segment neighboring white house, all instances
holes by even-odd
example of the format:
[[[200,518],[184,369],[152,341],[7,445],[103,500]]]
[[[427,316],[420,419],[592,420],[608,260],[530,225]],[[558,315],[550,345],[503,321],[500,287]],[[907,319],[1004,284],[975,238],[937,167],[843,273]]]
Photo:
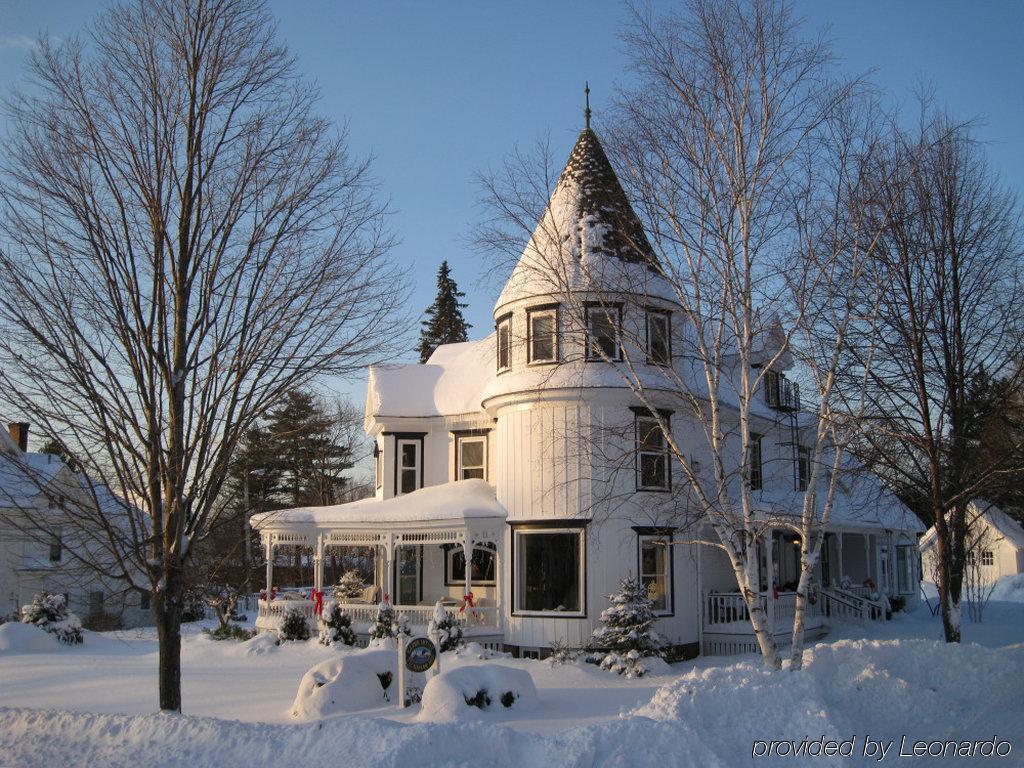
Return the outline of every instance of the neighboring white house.
[[[61,524],[76,504],[93,503],[95,498],[106,499],[110,492],[101,487],[87,494],[82,475],[74,472],[56,455],[27,451],[29,424],[11,423],[7,434],[0,429],[0,614],[9,615],[31,601],[35,593],[46,592],[65,595],[71,610],[82,618],[86,625],[109,626],[112,619],[127,627],[153,624],[147,596],[126,590],[120,582],[102,577],[81,562],[98,556],[76,557],[74,551],[82,551],[81,530]]]
[[[621,578],[630,574],[643,580],[660,616],[656,629],[684,654],[737,652],[757,649],[728,560],[720,550],[696,544],[664,543],[701,537],[677,529],[688,495],[657,422],[596,348],[615,359],[627,343],[622,328],[638,328],[646,346],[629,357],[647,361],[640,371],[680,445],[703,444],[680,396],[664,385],[666,368],[701,384],[677,350],[686,328],[682,309],[665,281],[595,133],[587,127],[578,138],[542,221],[494,306],[495,331],[484,339],[439,347],[425,364],[370,367],[364,426],[376,442],[376,498],[334,507],[287,510],[253,517],[268,555],[267,598],[260,604],[259,626],[271,627],[289,604],[315,609],[297,593],[274,595],[274,553],[298,546],[308,548],[315,565],[314,588],[323,588],[323,559],[334,547],[376,547],[376,589],[363,601],[344,605],[362,632],[374,616],[374,602],[386,592],[414,624],[426,624],[438,599],[451,604],[475,640],[525,655],[543,654],[557,642],[584,647]],[[839,616],[876,617],[885,611],[881,594],[915,600],[918,592],[917,520],[873,478],[851,476],[836,500],[825,550],[815,573],[823,595],[808,612],[807,629],[814,636]],[[796,388],[778,370],[770,373],[766,390],[751,415],[758,435],[755,500],[767,514],[799,513],[807,474],[806,455],[798,446],[802,418]],[[781,641],[789,635],[799,555],[792,536],[780,530],[764,537],[760,546],[763,594]],[[576,322],[561,299],[569,290],[601,297],[603,307]],[[609,234],[625,228],[647,254],[626,253]],[[537,278],[534,262],[547,257],[565,269],[549,281]],[[552,221],[567,234],[557,253],[545,251]],[[616,307],[619,318],[608,320],[608,306]]]
[[[977,573],[981,584],[990,584],[1002,577],[1024,573],[1024,527],[996,506],[978,498],[969,504],[967,514],[966,556],[968,561],[968,568]],[[933,580],[936,566],[936,536],[934,526],[922,538],[920,544],[924,578]]]

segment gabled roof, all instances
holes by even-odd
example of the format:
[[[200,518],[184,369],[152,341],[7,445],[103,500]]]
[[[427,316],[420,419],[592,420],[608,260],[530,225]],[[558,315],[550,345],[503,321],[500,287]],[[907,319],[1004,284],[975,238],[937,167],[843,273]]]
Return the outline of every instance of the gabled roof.
[[[54,479],[66,466],[57,456],[41,453],[27,453],[15,455],[0,450],[0,508],[20,508],[32,506],[39,495],[52,483]]]
[[[676,294],[663,278],[657,258],[596,134],[588,127],[582,131],[572,150],[543,214],[496,304],[497,308],[524,296],[555,294],[570,290],[634,293],[676,301]]]
[[[985,524],[991,527],[997,535],[1017,549],[1024,549],[1024,527],[997,506],[983,499],[975,499],[968,504],[967,517],[968,528],[980,524]],[[921,541],[921,549],[927,549],[933,547],[936,534],[934,527],[929,528]]]

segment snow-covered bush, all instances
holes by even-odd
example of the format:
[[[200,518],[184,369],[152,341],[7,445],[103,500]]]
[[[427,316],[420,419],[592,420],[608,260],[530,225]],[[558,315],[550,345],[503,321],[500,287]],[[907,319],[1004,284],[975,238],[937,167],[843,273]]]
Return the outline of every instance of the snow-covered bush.
[[[395,638],[400,634],[408,636],[412,634],[407,625],[407,617],[403,614],[397,614],[389,601],[385,600],[379,604],[375,622],[370,631],[369,636],[372,643],[378,644],[382,641]]]
[[[479,717],[481,713],[500,714],[509,710],[526,711],[536,708],[538,702],[536,690],[529,672],[497,664],[485,664],[460,667],[444,671],[439,675],[428,680],[422,696],[422,707],[417,719],[432,721],[447,721]]]
[[[348,613],[344,611],[335,604],[322,622],[318,641],[323,645],[330,645],[338,643],[348,646],[354,645],[356,641],[356,635],[351,626],[351,619]]]
[[[206,605],[204,601],[204,593],[200,590],[190,590],[185,593],[181,619],[183,623],[195,622],[203,620],[206,616]]]
[[[644,657],[663,656],[663,641],[653,629],[656,618],[653,609],[653,603],[639,580],[628,575],[620,581],[619,592],[609,596],[610,606],[603,611],[600,618],[602,626],[593,631],[586,661],[629,677],[641,677],[648,672],[642,661]]]
[[[301,680],[291,711],[293,717],[307,719],[326,717],[341,712],[349,712],[379,707],[385,702],[397,700],[397,693],[394,689],[398,671],[398,656],[392,649],[367,649],[335,656],[310,668]],[[420,685],[424,676],[408,673],[407,684]]]
[[[553,666],[575,662],[580,655],[579,651],[571,648],[566,641],[558,639],[552,643],[550,655],[548,657],[549,662]]]
[[[249,630],[234,624],[229,623],[225,624],[220,624],[216,629],[204,629],[202,633],[214,640],[233,640],[245,642],[252,639],[257,633],[256,629]]]
[[[281,623],[278,629],[278,636],[281,641],[305,641],[310,639],[310,631],[304,611],[299,606],[293,606],[286,609],[283,615]]]
[[[32,624],[56,636],[59,642],[70,645],[81,644],[83,640],[82,624],[79,618],[68,610],[64,596],[59,594],[41,593],[35,595],[32,603],[22,608],[21,621],[26,624]]]
[[[344,573],[333,591],[334,599],[343,600],[354,599],[362,597],[365,586],[362,576],[355,570],[349,570]]]
[[[432,635],[435,631],[438,636],[439,652],[445,652],[457,649],[463,643],[463,631],[461,626],[454,614],[444,608],[440,601],[436,601],[433,616],[428,626],[428,634]]]

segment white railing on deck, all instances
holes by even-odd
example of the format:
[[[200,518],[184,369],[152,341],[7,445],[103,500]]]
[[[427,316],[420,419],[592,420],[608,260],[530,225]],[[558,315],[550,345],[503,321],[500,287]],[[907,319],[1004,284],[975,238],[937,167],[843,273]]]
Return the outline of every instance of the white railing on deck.
[[[493,628],[498,626],[496,607],[468,607],[462,612],[456,606],[447,608],[465,630],[479,627]],[[285,611],[291,608],[299,608],[311,623],[315,617],[315,604],[309,600],[286,600],[276,599],[267,604],[265,600],[259,600],[259,616],[264,617],[282,616]],[[369,625],[375,622],[378,609],[378,605],[365,603],[338,603],[339,607],[349,615],[353,625]],[[405,615],[412,626],[427,626],[434,614],[434,605],[419,605],[413,606],[395,605],[396,613]],[[323,611],[326,615],[335,602],[331,600],[324,600]]]
[[[746,602],[740,593],[709,592],[707,598],[704,624],[709,627],[717,626],[739,622],[749,622],[750,618]],[[782,623],[791,623],[796,613],[796,592],[781,592],[773,602],[773,613],[777,627]],[[809,601],[805,604],[805,619],[819,616],[821,612],[820,606]],[[761,606],[767,610],[767,601],[765,595],[760,595]]]

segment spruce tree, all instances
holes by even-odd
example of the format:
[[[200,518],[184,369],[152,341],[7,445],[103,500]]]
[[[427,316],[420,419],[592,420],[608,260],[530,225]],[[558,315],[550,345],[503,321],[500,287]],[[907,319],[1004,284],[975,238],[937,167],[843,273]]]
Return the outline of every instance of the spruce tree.
[[[653,628],[657,618],[653,609],[653,603],[639,580],[631,576],[621,579],[618,593],[607,596],[611,605],[602,612],[600,619],[602,625],[593,632],[587,661],[631,678],[643,676],[647,670],[641,660],[646,657],[663,655],[663,641]]]
[[[448,264],[446,260],[440,264],[437,281],[437,295],[434,302],[426,311],[427,319],[423,321],[418,349],[421,363],[425,363],[437,347],[443,344],[463,342],[467,340],[467,332],[472,326],[466,322],[461,310],[469,305],[458,301],[464,297],[464,293],[458,290],[457,284],[451,276]]]

